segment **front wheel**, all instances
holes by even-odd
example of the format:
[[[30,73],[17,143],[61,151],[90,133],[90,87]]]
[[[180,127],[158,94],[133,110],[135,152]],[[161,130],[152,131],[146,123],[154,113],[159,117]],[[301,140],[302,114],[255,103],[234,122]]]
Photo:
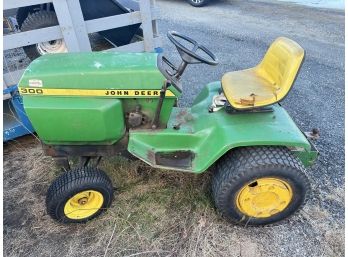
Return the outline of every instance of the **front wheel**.
[[[277,222],[288,217],[301,208],[308,197],[310,189],[309,181],[304,171],[304,167],[296,157],[285,147],[271,147],[261,146],[259,147],[245,147],[234,150],[225,155],[217,164],[217,172],[214,176],[213,181],[213,195],[217,209],[226,217],[233,222],[248,225],[265,225]]]
[[[98,169],[90,167],[77,168],[78,169],[65,172],[52,183],[48,190],[46,200],[47,213],[54,219],[63,223],[81,223],[93,219],[99,215],[111,205],[113,194],[113,187],[111,182],[107,175],[102,171]]]
[[[210,0],[187,0],[192,6],[197,7],[201,7],[207,4]]]

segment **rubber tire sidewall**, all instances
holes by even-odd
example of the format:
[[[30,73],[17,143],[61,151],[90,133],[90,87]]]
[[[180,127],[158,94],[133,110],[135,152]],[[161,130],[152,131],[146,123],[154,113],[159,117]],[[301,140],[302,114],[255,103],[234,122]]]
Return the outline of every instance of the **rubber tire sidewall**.
[[[101,170],[89,167],[81,168],[65,172],[53,181],[48,190],[46,198],[46,206],[48,214],[54,219],[63,223],[84,223],[94,218],[99,215],[111,205],[113,199],[114,189],[111,181],[107,175]],[[64,210],[65,205],[70,198],[77,194],[87,190],[93,190],[99,192],[103,195],[103,203],[99,210],[87,218],[79,219],[71,219],[65,215]]]
[[[27,31],[44,28],[59,25],[55,12],[51,11],[37,11],[29,15],[22,24],[21,31]],[[23,48],[26,54],[30,60],[33,60],[41,56],[42,56],[38,50],[37,48],[37,44],[33,44],[35,45],[24,46]],[[39,14],[46,15],[48,19],[43,22],[38,23],[33,25],[33,21],[29,22],[28,19],[32,19],[31,16],[35,16],[41,15]]]
[[[278,167],[270,167],[266,168],[253,168],[253,175],[247,173],[246,171],[245,176],[241,177],[232,184],[231,183],[229,190],[224,191],[224,196],[220,198],[225,204],[225,209],[227,216],[236,222],[242,222],[243,224],[247,223],[251,225],[264,225],[278,222],[292,215],[305,201],[307,192],[306,185],[300,176],[296,176],[298,171],[290,167],[286,167],[281,169]],[[258,179],[267,177],[268,178],[277,178],[286,182],[290,185],[292,192],[292,199],[288,206],[282,211],[276,214],[266,218],[256,218],[250,217],[242,213],[237,206],[237,196],[242,187]],[[232,205],[228,206],[228,203],[233,203]]]
[[[187,0],[189,4],[195,7],[202,7],[206,5],[209,1],[210,0],[202,0],[202,2],[198,4],[193,2],[192,0]]]

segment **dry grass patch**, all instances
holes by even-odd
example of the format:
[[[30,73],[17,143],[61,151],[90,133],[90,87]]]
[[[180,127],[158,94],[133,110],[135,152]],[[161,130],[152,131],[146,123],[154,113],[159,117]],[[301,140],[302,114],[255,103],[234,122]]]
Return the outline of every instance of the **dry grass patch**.
[[[39,144],[28,136],[16,142],[12,142],[4,146],[4,256],[67,256],[71,257],[86,256],[187,256],[191,257],[230,256],[252,257],[265,256],[297,256],[297,249],[301,249],[301,256],[311,256],[312,252],[320,252],[325,256],[343,256],[344,250],[343,231],[341,223],[332,219],[330,212],[325,208],[309,203],[303,211],[280,226],[265,228],[247,228],[236,226],[227,222],[216,213],[210,194],[210,183],[212,171],[199,175],[179,172],[156,170],[139,161],[130,161],[119,157],[102,159],[101,168],[107,172],[117,188],[112,206],[98,218],[85,224],[63,225],[52,220],[47,214],[45,208],[46,191],[49,185],[60,173],[51,158],[43,156]],[[341,192],[334,192],[334,198],[340,197]]]

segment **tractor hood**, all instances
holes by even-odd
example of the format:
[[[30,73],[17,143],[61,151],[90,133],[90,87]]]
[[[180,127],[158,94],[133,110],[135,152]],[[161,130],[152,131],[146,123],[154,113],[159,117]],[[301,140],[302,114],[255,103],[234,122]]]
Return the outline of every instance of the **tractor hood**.
[[[130,53],[108,52],[94,52],[90,53],[70,53],[49,55],[45,55],[33,61],[28,67],[24,73],[19,83],[20,88],[75,89],[116,89],[143,90],[160,89],[165,79],[157,67],[157,53]]]

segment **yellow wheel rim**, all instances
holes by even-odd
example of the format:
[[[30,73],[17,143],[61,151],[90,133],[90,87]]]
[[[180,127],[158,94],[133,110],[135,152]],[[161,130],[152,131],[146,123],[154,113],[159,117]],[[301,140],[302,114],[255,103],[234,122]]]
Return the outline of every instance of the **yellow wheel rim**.
[[[288,183],[283,180],[276,178],[261,178],[251,182],[247,184],[241,188],[237,195],[236,201],[238,209],[244,214],[248,215],[249,217],[262,218],[266,218],[274,215],[284,210],[288,206],[291,201],[293,196],[291,187]]]
[[[68,218],[73,219],[82,219],[87,218],[91,216],[97,212],[102,206],[104,201],[104,197],[103,196],[100,192],[92,190],[87,190],[76,194],[69,199],[66,203],[64,207],[64,213]]]

